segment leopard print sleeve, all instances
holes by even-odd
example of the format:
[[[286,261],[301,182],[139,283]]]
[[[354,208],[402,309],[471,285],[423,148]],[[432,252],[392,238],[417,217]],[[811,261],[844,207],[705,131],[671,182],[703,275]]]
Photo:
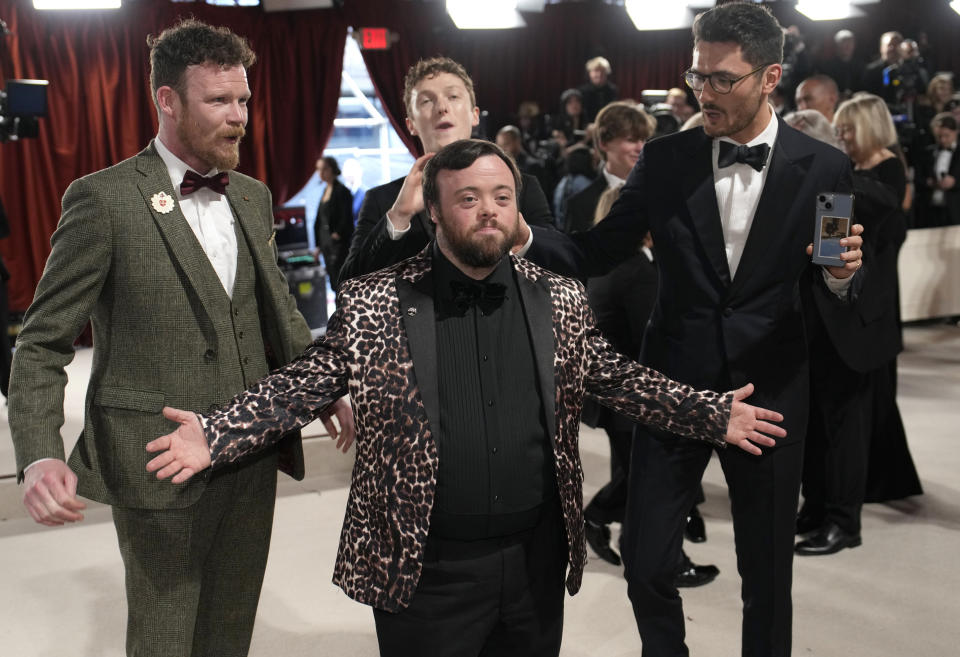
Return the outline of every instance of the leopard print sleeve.
[[[706,441],[717,446],[725,447],[727,443],[724,438],[732,407],[733,392],[721,393],[710,391],[699,391],[687,385],[675,381],[616,352],[600,333],[592,311],[587,304],[581,288],[579,303],[583,317],[585,365],[584,378],[585,393],[600,403],[641,423],[683,436]]]
[[[313,421],[331,403],[346,394],[349,371],[344,326],[349,323],[350,305],[347,301],[331,316],[326,334],[314,342],[296,359],[284,367],[272,373],[232,400],[224,407],[201,418],[210,447],[212,468],[233,462],[245,455],[265,448],[277,442],[286,434]]]

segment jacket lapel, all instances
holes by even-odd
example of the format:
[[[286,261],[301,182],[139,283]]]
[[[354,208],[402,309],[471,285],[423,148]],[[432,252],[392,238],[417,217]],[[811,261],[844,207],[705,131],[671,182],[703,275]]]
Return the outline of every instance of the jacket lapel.
[[[794,202],[794,196],[789,191],[796,188],[796,181],[801,180],[805,177],[813,158],[796,157],[790,148],[791,136],[786,125],[779,119],[780,123],[777,136],[770,159],[769,170],[750,229],[741,259],[730,292],[731,296],[744,285],[744,281],[750,280],[753,270],[768,257],[771,245],[776,243],[778,233],[782,231]],[[813,216],[810,220],[812,234]]]
[[[170,248],[170,257],[183,272],[204,307],[209,307],[218,296],[225,293],[207,257],[182,213],[173,190],[167,169],[151,143],[137,158],[137,170],[144,176],[138,185],[144,201],[160,231]],[[154,206],[154,197],[162,193],[174,199],[173,209],[165,213],[159,212]]]
[[[703,139],[696,141],[688,160],[693,164],[681,184],[689,213],[699,240],[715,273],[725,286],[730,284],[730,275],[714,181],[712,161],[712,140],[703,135]]]
[[[439,398],[437,366],[437,351],[432,272],[428,272],[414,281],[399,277],[396,282],[401,316],[411,355],[416,382],[430,427],[439,427]]]
[[[556,432],[555,373],[554,367],[555,353],[553,318],[553,311],[550,290],[543,276],[531,279],[525,272],[518,271],[516,277],[517,285],[519,289],[536,362],[537,374],[544,413],[544,423],[549,431],[551,442],[555,443]]]

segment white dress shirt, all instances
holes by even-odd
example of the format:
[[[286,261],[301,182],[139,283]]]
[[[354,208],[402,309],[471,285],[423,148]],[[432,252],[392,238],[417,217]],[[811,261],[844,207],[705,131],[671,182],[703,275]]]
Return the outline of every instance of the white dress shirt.
[[[158,137],[154,142],[158,152],[167,168],[181,210],[218,277],[227,295],[231,297],[236,276],[238,249],[234,224],[235,220],[227,197],[204,186],[186,197],[180,193],[180,185],[187,171],[192,169],[169,150]],[[217,175],[219,171],[215,168],[205,174],[196,173],[209,176]]]

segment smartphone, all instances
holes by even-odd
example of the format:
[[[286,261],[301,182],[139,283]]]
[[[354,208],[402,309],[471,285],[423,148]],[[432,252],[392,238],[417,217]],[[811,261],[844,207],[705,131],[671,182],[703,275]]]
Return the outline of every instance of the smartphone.
[[[840,244],[840,240],[848,236],[853,219],[853,194],[831,192],[822,192],[817,195],[814,244],[812,263],[829,266],[843,266],[846,262],[839,256],[848,249]]]

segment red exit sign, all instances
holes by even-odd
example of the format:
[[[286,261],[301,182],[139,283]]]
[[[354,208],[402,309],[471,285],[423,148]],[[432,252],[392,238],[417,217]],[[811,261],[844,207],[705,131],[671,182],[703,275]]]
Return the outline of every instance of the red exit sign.
[[[389,37],[387,28],[361,28],[361,47],[366,50],[385,50],[389,48]]]

